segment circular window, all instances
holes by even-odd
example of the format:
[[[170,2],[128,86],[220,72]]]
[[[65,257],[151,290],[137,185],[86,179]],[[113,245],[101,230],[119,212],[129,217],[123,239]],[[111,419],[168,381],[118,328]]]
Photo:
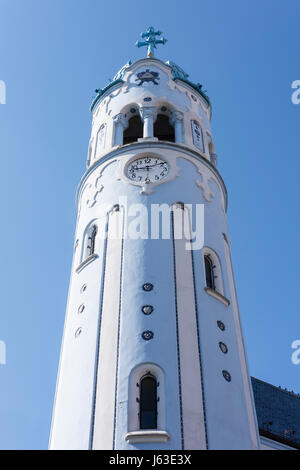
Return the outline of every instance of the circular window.
[[[225,354],[228,352],[228,349],[225,343],[221,342],[219,342],[219,346],[222,352]]]
[[[225,330],[225,324],[221,321],[217,321],[217,324],[220,330],[223,331]]]
[[[150,305],[146,305],[142,307],[142,312],[146,315],[150,315],[153,311],[153,307]]]
[[[82,328],[80,327],[76,330],[75,334],[75,338],[78,338],[82,332]]]
[[[143,286],[143,290],[147,291],[148,292],[152,290],[153,289],[153,285],[150,283],[145,283]]]
[[[78,309],[78,313],[81,314],[82,314],[85,308],[85,305],[83,304],[81,304]]]
[[[222,371],[223,376],[227,382],[231,382],[231,376],[229,372],[225,370]]]
[[[148,331],[144,331],[142,334],[142,337],[143,339],[149,341],[147,340],[151,340],[154,336],[154,333],[152,331],[146,330]]]

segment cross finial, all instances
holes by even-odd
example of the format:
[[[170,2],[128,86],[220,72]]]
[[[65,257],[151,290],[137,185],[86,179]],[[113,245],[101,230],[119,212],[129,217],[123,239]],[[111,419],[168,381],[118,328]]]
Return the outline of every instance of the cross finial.
[[[143,41],[137,41],[135,44],[138,48],[143,46],[147,46],[148,47],[147,56],[148,57],[150,58],[154,56],[154,49],[157,49],[156,44],[164,44],[168,41],[164,38],[156,39],[156,36],[159,36],[163,33],[160,31],[155,31],[154,27],[150,26],[145,33],[141,33],[140,36],[145,40]]]

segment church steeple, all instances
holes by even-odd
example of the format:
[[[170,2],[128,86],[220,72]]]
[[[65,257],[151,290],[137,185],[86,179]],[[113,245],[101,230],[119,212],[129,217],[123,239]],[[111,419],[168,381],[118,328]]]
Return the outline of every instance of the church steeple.
[[[218,170],[211,125],[211,104],[201,85],[193,83],[185,72],[173,62],[164,62],[152,56],[157,44],[166,43],[160,32],[151,27],[142,36],[145,40],[136,46],[148,46],[148,56],[133,63],[128,62],[105,88],[99,89],[92,105],[92,128],[88,154],[88,167],[79,184],[77,195],[77,216],[74,253],[50,444],[51,449],[255,449],[259,447],[256,421],[239,313],[230,252],[230,239],[226,217],[227,193],[224,182]]]

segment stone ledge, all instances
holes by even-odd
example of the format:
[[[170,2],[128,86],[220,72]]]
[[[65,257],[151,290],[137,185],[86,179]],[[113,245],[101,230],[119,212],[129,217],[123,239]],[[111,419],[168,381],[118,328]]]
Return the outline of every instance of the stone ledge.
[[[125,440],[129,442],[130,443],[140,443],[163,442],[167,442],[170,437],[168,433],[166,431],[152,430],[143,430],[139,431],[136,431],[130,432],[125,435]]]
[[[160,140],[156,137],[148,136],[150,137],[146,137],[138,138],[138,143],[140,142],[144,143],[142,142],[157,142]]]
[[[77,274],[78,273],[86,266],[91,263],[94,259],[98,258],[98,256],[97,254],[93,254],[88,257],[82,262],[79,265],[76,269]]]
[[[221,302],[228,307],[230,305],[230,301],[225,297],[214,289],[206,287],[203,289],[210,295]]]

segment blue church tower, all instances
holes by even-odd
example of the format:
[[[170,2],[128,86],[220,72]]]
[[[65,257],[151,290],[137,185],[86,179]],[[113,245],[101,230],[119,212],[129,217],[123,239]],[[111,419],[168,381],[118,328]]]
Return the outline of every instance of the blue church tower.
[[[226,218],[227,190],[218,169],[211,126],[211,103],[199,84],[191,82],[188,75],[174,62],[164,62],[153,56],[157,45],[167,41],[151,26],[136,45],[148,47],[147,57],[125,65],[104,89],[99,89],[92,105],[92,127],[86,170],[77,190],[77,218],[74,253],[52,425],[50,449],[157,449],[259,449],[259,440],[254,404],[248,370],[230,253],[230,240]]]

